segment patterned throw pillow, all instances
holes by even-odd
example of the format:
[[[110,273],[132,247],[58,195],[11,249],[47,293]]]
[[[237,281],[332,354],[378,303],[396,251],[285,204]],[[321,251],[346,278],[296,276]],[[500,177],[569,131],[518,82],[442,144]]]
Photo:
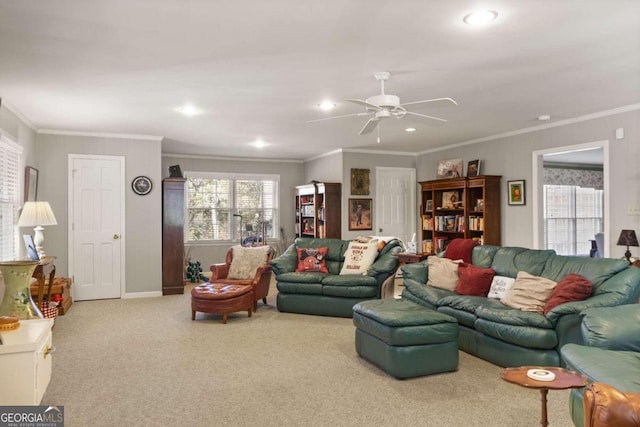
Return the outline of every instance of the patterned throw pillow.
[[[510,307],[525,311],[537,312],[542,314],[546,303],[557,283],[546,278],[535,276],[521,270],[517,275],[516,279],[511,288],[500,301],[504,304]]]
[[[504,276],[494,276],[491,285],[487,298],[501,298],[505,296],[507,292],[512,286],[515,280],[516,279]]]
[[[296,272],[313,272],[328,273],[326,266],[326,258],[328,251],[328,247],[320,247],[316,248],[297,248],[298,264]]]
[[[254,278],[257,270],[259,266],[266,264],[267,259],[270,248],[269,246],[250,247],[234,246],[233,249],[233,256],[227,277],[227,278],[245,280]]]
[[[344,256],[346,257],[339,275],[362,275],[366,274],[378,255],[378,239],[373,239],[366,243],[362,243],[355,241],[350,242]]]
[[[427,260],[428,268],[428,281],[426,285],[454,291],[457,285],[459,279],[458,270],[459,265],[462,263],[462,260],[452,260],[435,256],[429,256]]]

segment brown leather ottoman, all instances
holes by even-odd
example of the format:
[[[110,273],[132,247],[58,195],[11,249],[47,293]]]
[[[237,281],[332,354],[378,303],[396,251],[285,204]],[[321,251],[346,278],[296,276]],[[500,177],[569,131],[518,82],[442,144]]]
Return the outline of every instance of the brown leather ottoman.
[[[195,315],[197,311],[207,313],[223,314],[223,323],[227,324],[227,314],[229,313],[247,310],[249,318],[252,316],[253,300],[253,293],[252,286],[248,285],[233,285],[218,283],[209,283],[197,286],[191,290],[192,300],[192,320],[195,320]]]

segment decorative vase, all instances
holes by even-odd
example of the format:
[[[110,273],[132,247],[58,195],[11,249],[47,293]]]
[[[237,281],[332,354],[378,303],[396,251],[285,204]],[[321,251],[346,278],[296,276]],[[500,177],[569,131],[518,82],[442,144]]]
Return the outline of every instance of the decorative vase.
[[[0,316],[12,316],[17,317],[22,320],[37,319],[44,317],[32,299],[30,291],[30,284],[32,276],[38,262],[28,261],[9,261],[7,262],[0,262],[0,272],[4,279],[5,289],[4,296],[0,305]]]

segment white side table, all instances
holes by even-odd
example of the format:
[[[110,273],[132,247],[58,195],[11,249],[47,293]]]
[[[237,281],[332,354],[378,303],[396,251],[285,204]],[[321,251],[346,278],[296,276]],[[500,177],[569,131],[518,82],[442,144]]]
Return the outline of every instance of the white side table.
[[[38,319],[36,320],[20,320],[20,326],[17,330],[0,332],[1,343],[0,348],[0,393],[0,405],[39,405],[50,381],[52,366],[52,333],[53,319]]]

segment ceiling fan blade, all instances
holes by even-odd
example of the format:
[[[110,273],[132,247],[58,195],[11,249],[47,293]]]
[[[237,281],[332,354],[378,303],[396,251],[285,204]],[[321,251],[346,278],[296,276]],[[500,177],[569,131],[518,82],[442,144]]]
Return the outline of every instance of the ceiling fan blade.
[[[456,101],[451,98],[445,97],[447,98],[440,98],[430,99],[418,101],[410,102],[401,104],[401,106],[413,105],[425,103],[433,103],[437,102],[449,104],[452,103],[455,105],[458,105]]]
[[[370,133],[377,127],[379,121],[380,120],[376,118],[372,118],[368,120],[368,121],[362,129],[360,130],[359,135]]]
[[[421,117],[430,119],[438,121],[445,123],[448,121],[445,119],[440,118],[432,116],[421,114],[409,111],[407,111],[406,114],[409,115]]]
[[[335,119],[347,117],[358,116],[366,116],[371,114],[373,113],[364,112],[360,112],[362,113],[356,113],[344,115],[328,117],[326,118],[312,120],[305,122],[308,123],[317,122]]]
[[[351,102],[365,107],[367,108],[371,108],[376,110],[380,110],[381,108],[380,106],[373,104],[370,103],[364,100],[358,99],[346,99],[345,101]]]

